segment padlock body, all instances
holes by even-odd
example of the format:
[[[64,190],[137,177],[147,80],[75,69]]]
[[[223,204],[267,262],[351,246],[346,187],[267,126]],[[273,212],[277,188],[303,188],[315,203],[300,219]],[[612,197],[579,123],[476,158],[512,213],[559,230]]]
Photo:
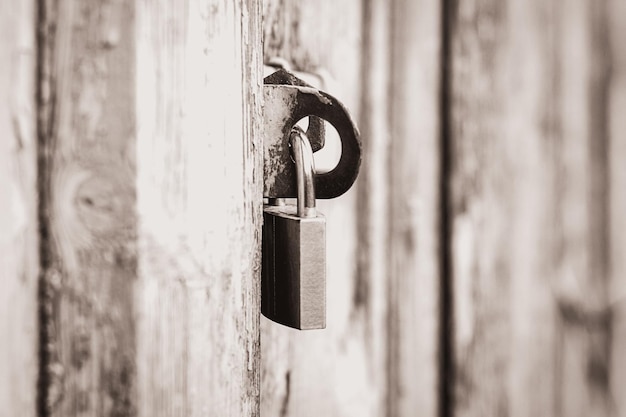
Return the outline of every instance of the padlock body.
[[[297,216],[295,206],[264,206],[262,280],[262,312],[267,318],[287,326],[299,329],[325,329],[326,291],[326,253],[325,218],[321,215],[309,218],[301,218]]]

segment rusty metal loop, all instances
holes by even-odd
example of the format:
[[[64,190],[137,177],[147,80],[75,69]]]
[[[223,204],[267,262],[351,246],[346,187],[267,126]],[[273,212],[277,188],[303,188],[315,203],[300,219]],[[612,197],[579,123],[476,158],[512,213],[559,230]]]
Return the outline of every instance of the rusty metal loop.
[[[288,68],[283,67],[264,78],[264,85],[288,85],[306,87],[314,87],[291,73]],[[324,147],[325,141],[325,128],[323,120],[318,117],[310,117],[306,133],[314,153]],[[285,65],[283,62],[281,65]]]
[[[361,158],[361,146],[358,130],[347,110],[336,98],[324,92],[315,89],[299,87],[297,89],[295,102],[289,119],[284,122],[293,125],[299,120],[307,116],[317,116],[329,122],[338,132],[341,143],[341,157],[336,167],[332,171],[315,175],[315,186],[317,198],[328,199],[340,196],[350,188],[356,179],[360,168]]]

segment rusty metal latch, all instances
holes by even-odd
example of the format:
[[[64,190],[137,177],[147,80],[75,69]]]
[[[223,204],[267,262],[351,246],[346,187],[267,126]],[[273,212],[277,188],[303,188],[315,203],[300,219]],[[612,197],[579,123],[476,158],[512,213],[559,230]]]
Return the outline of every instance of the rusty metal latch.
[[[330,123],[338,132],[341,143],[341,156],[336,167],[329,172],[315,175],[316,198],[327,199],[338,197],[347,191],[356,180],[361,162],[361,146],[358,130],[347,110],[337,99],[326,93],[310,86],[285,69],[280,69],[264,79],[264,189],[263,196],[267,198],[292,198],[297,196],[297,189],[295,167],[290,154],[289,145],[289,137],[292,129],[300,119],[310,116],[307,133],[313,153],[324,147],[324,120]]]

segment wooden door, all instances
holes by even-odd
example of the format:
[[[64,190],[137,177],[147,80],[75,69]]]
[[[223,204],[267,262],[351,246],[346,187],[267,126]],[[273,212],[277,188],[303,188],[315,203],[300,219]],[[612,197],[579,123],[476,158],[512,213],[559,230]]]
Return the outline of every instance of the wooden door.
[[[625,27],[623,2],[511,1],[458,2],[445,17],[450,31],[447,50],[448,74],[447,100],[449,177],[447,212],[450,236],[451,317],[455,328],[451,342],[451,414],[462,416],[492,415],[537,416],[626,416],[623,389],[625,368],[624,295],[623,239],[625,186],[622,165],[625,133],[622,115],[625,111],[624,59],[626,50],[620,46]]]
[[[0,283],[0,313],[0,401],[3,409],[0,414],[33,416],[36,409],[36,392],[38,368],[38,319],[37,285],[39,270],[38,252],[37,203],[37,147],[35,81],[36,56],[35,39],[35,12],[34,1],[15,2],[1,1],[0,6],[0,61],[4,65],[0,75]]]
[[[364,162],[357,187],[344,197],[325,203],[329,227],[328,328],[325,334],[297,334],[262,321],[262,368],[261,407],[263,415],[412,416],[626,416],[624,396],[620,395],[626,371],[624,328],[624,200],[626,184],[621,162],[624,158],[624,49],[621,42],[626,24],[623,2],[546,1],[327,1],[308,2],[267,0],[264,4],[264,58],[279,55],[290,60],[298,70],[325,71],[335,83],[327,89],[342,98],[355,113],[364,141]]]
[[[261,7],[259,2],[187,1],[0,1],[2,25],[1,61],[9,69],[2,72],[1,160],[2,232],[0,266],[4,283],[0,388],[1,416],[217,416],[259,415],[259,280],[262,189],[261,82]]]
[[[431,0],[243,0],[161,0],[0,0],[0,275],[0,336],[0,416],[445,416],[626,416],[626,315],[625,211],[626,105],[626,9],[623,1]],[[300,333],[260,318],[260,239],[262,216],[262,62],[281,56],[296,70],[318,75],[323,88],[348,106],[360,127],[365,152],[361,173],[353,189],[339,199],[318,202],[327,219],[327,329]]]

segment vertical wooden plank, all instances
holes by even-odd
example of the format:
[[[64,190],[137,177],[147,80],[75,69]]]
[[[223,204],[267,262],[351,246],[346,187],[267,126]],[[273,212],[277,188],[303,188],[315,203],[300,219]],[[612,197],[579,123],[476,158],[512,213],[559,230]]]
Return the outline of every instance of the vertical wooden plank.
[[[502,160],[504,150],[499,147],[499,125],[504,109],[501,88],[498,84],[502,75],[498,44],[506,39],[503,35],[503,10],[507,5],[489,1],[455,4],[456,9],[444,11],[451,14],[451,90],[450,107],[452,168],[451,177],[451,217],[454,302],[456,401],[453,415],[505,415],[508,410],[506,387],[503,381],[507,374],[508,355],[507,332],[509,325],[508,305],[509,279],[496,267],[507,263],[502,259],[511,250],[500,246],[506,233],[504,219],[497,215],[509,209],[509,194],[497,195],[506,192],[507,181],[497,181],[505,176],[509,182],[513,176],[506,169],[509,165],[509,160]],[[478,332],[478,325],[487,326],[487,331]]]
[[[391,56],[381,58],[390,67],[391,85],[387,95],[390,103],[389,138],[388,180],[381,189],[371,188],[366,191],[372,199],[385,200],[388,205],[388,213],[375,213],[383,218],[384,232],[378,235],[383,239],[388,238],[388,251],[377,256],[390,256],[388,273],[377,275],[379,280],[389,279],[388,318],[388,363],[389,380],[386,416],[439,416],[439,363],[442,359],[438,334],[440,330],[441,236],[441,137],[440,130],[441,46],[442,22],[440,2],[427,0],[419,1],[399,0],[393,2],[391,28]],[[373,132],[369,140],[376,141],[385,136],[384,132]],[[384,111],[377,109],[370,117],[377,118]],[[384,107],[384,94],[376,100]],[[372,88],[374,81],[363,88]]]
[[[387,342],[392,335],[393,327],[389,327],[390,267],[388,240],[389,234],[389,216],[394,214],[388,199],[393,198],[389,185],[391,129],[390,120],[392,101],[390,77],[392,53],[391,43],[393,10],[389,1],[362,1],[362,32],[360,75],[360,111],[357,119],[363,142],[363,165],[357,185],[357,198],[353,214],[357,219],[356,242],[356,256],[357,268],[355,272],[352,299],[353,318],[363,322],[365,333],[360,343],[368,354],[365,358],[367,366],[374,370],[366,376],[379,383],[371,383],[372,393],[364,392],[360,394],[363,398],[371,397],[377,399],[367,410],[368,415],[375,416],[388,415],[389,374],[387,370],[390,360],[389,346]]]
[[[36,13],[34,1],[13,2],[6,0],[0,2],[0,61],[3,67],[0,77],[0,266],[2,318],[0,322],[0,399],[3,414],[9,415],[32,416],[36,414],[36,385],[38,361],[37,340],[37,295],[38,265],[36,166],[35,68],[36,59],[35,28]]]
[[[608,130],[608,93],[610,65],[607,2],[582,3],[566,1],[560,6],[567,12],[557,15],[562,19],[559,43],[562,49],[562,64],[560,71],[562,81],[561,100],[557,107],[561,114],[563,171],[568,176],[559,178],[564,190],[561,209],[563,214],[563,237],[560,243],[565,263],[558,266],[569,266],[569,271],[561,271],[555,292],[559,310],[559,329],[561,338],[556,347],[562,359],[557,371],[557,411],[566,416],[611,415],[610,385],[610,354],[611,320],[608,302],[610,271],[609,203]]]
[[[133,298],[137,267],[136,258],[135,164],[134,59],[134,6],[129,2],[78,2],[70,1],[40,3],[40,69],[39,126],[42,157],[40,165],[40,198],[42,202],[42,266],[44,270],[42,306],[45,315],[42,319],[44,362],[42,366],[42,415],[60,416],[71,415],[134,415],[137,409],[135,355],[136,351]]]
[[[607,76],[606,12],[604,4],[571,1],[529,2],[507,1],[458,2],[451,11],[451,153],[451,212],[455,371],[454,415],[584,416],[610,414],[609,379],[610,322],[607,317],[608,270],[606,90]]]
[[[440,10],[437,2],[414,2],[357,1],[343,4],[317,3],[312,7],[292,2],[267,2],[265,9],[265,58],[279,55],[292,62],[297,69],[315,71],[321,66],[337,83],[325,86],[326,90],[342,99],[357,117],[364,147],[362,170],[355,190],[335,201],[321,202],[328,223],[328,328],[317,335],[293,332],[266,321],[262,321],[262,412],[268,415],[415,415],[432,416],[437,414],[439,239],[439,126]]]
[[[184,1],[139,1],[137,15],[137,138],[139,238],[138,259],[139,276],[137,295],[137,361],[140,416],[259,416],[259,270],[262,191],[261,84],[261,27],[260,2],[253,0],[238,2],[207,0]]]
[[[160,3],[123,1],[87,2],[67,0],[42,2],[40,46],[40,123],[44,248],[44,318],[43,415],[147,415],[152,416],[259,415],[259,300],[258,283],[261,213],[261,107],[260,8],[258,2],[197,1]]]
[[[626,125],[626,65],[626,50],[623,46],[623,40],[626,36],[626,1],[609,1],[608,6],[608,25],[611,64],[610,81],[608,88],[608,115],[609,154],[610,214],[610,262],[611,280],[609,288],[612,321],[610,370],[610,389],[612,405],[614,405],[613,416],[626,417],[626,398],[623,394],[623,390],[626,385],[626,318],[626,258],[624,254],[626,247],[626,189]]]

